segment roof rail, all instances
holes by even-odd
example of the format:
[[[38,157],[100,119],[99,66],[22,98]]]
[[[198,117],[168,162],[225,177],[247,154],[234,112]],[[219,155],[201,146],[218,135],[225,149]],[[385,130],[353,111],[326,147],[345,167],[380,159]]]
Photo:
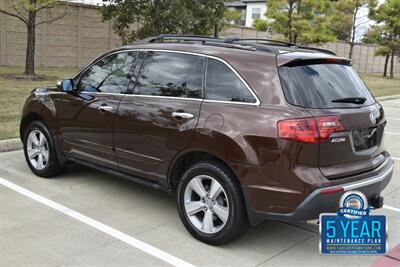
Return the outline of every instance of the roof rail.
[[[295,49],[299,49],[317,51],[333,55],[337,54],[332,51],[327,49],[321,48],[313,47],[302,45],[298,45],[288,42],[280,41],[271,39],[257,38],[229,38],[224,41],[232,43],[239,42],[242,42],[248,44],[254,41],[259,44],[264,45],[269,45],[273,46],[275,44],[269,44],[271,43],[275,43],[278,45],[283,45],[290,48]]]
[[[201,35],[190,35],[168,34],[163,34],[153,37],[149,37],[145,39],[135,42],[135,44],[152,43],[169,41],[200,42],[204,45],[208,45],[217,46],[247,50],[257,50],[271,52],[276,53],[280,53],[279,47],[285,46],[291,51],[295,51],[298,49],[304,50],[317,51],[333,55],[337,55],[334,52],[327,49],[293,44],[293,43],[264,38],[226,38],[226,39]]]
[[[247,41],[254,41],[261,44],[265,44],[267,45],[271,43],[274,43],[284,45],[290,47],[295,47],[296,45],[292,43],[281,41],[271,39],[263,38],[228,38],[224,41],[228,42],[232,42]]]
[[[240,49],[245,50],[256,50],[256,48],[251,45],[245,44],[237,44],[229,43],[225,42],[225,39],[215,37],[196,35],[184,35],[168,34],[164,34],[156,37],[151,37],[143,40],[144,42],[151,43],[161,42],[161,43],[165,41],[181,41],[188,42],[192,41],[196,42],[200,42],[204,45],[217,46]]]
[[[167,40],[186,41],[195,41],[206,42],[210,41],[219,42],[224,42],[225,40],[220,38],[207,36],[197,35],[186,35],[168,34],[164,34],[160,35],[151,40],[150,42],[158,42],[156,41],[162,42]]]

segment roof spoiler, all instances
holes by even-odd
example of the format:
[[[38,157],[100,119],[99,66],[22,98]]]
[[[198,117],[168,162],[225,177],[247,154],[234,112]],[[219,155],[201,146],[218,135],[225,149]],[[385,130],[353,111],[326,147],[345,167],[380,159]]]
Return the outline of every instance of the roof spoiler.
[[[322,57],[278,57],[278,58],[277,62],[279,67],[284,66],[290,67],[303,65],[324,64],[335,64],[350,65],[352,64],[351,59],[340,57],[332,57],[328,56],[326,57],[320,56]]]

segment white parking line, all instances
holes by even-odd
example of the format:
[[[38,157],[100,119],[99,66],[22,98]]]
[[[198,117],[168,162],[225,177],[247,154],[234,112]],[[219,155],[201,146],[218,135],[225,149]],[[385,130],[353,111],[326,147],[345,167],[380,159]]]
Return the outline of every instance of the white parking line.
[[[400,106],[399,108],[395,107],[388,107],[384,106],[383,108],[384,110],[389,109],[400,111]]]
[[[30,191],[15,184],[5,179],[0,177],[0,184],[40,203],[58,211],[81,222],[86,224],[129,245],[138,249],[174,266],[188,266],[192,267],[193,265],[161,250],[146,243],[121,232],[113,228],[99,222],[78,212],[75,211],[55,202]]]
[[[393,120],[399,120],[400,122],[400,118],[388,117],[386,117],[386,119]]]
[[[384,103],[388,103],[399,104],[400,106],[400,102],[393,100],[384,100],[386,101],[381,101],[381,103],[386,104]]]
[[[392,157],[392,159],[400,161],[400,158],[396,157]]]
[[[393,206],[383,205],[383,208],[397,212],[399,212],[400,214],[400,209],[399,208],[391,207]]]
[[[385,131],[384,133],[393,135],[397,135],[400,136],[400,133],[391,132]]]

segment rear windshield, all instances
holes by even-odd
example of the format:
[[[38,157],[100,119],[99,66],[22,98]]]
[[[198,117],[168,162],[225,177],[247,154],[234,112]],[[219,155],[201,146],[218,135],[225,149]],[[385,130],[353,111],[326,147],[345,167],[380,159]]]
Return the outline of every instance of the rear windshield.
[[[279,72],[285,96],[288,102],[294,105],[309,108],[338,108],[357,107],[370,105],[375,102],[371,94],[357,74],[351,66],[338,64],[313,64],[309,65],[283,66],[279,68]],[[362,104],[346,103],[331,101],[346,98],[354,98],[354,97],[367,99]]]

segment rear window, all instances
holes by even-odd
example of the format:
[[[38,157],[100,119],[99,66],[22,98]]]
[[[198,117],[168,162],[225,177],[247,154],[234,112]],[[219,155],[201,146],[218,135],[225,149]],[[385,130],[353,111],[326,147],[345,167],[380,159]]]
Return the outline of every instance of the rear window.
[[[288,102],[294,105],[309,108],[334,108],[357,107],[370,105],[375,102],[371,94],[352,67],[347,65],[335,64],[313,64],[309,65],[283,66],[279,68],[279,72],[285,96]],[[331,101],[346,98],[352,98],[355,97],[366,98],[365,102],[361,104],[334,102]]]

